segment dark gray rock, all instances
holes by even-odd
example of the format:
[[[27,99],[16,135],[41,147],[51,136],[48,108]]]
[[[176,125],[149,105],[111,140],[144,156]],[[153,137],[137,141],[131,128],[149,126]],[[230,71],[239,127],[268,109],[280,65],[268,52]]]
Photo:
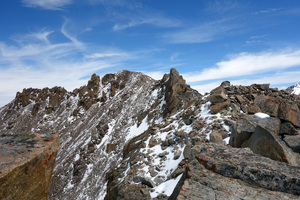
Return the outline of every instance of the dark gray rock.
[[[196,157],[197,161],[207,169],[220,175],[230,178],[239,179],[246,183],[274,191],[279,191],[296,195],[300,195],[300,166],[293,166],[254,154],[247,148],[232,148],[211,144],[212,145],[204,144],[193,146],[192,150],[192,154]],[[215,184],[217,184],[219,179],[215,178]],[[244,190],[240,190],[241,193]]]
[[[242,144],[252,135],[255,130],[257,125],[264,127],[266,129],[276,135],[279,135],[280,120],[277,118],[269,117],[271,118],[260,118],[256,116],[252,115],[246,115],[241,118],[237,120],[236,132],[235,130],[234,133],[236,134],[232,134],[233,146],[236,147],[241,147]]]
[[[151,179],[139,176],[134,176],[133,179],[134,182],[137,183],[141,182],[141,183],[150,187],[153,188],[155,185],[153,181]]]
[[[207,199],[211,200],[220,199],[230,199],[234,200],[241,199],[273,199],[279,200],[288,199],[299,199],[299,197],[297,196],[280,192],[272,191],[259,187],[252,187],[243,181],[237,178],[232,178],[226,177],[207,169],[195,159],[188,164],[187,178],[184,180],[179,193],[177,197],[178,200],[185,200],[187,199],[192,200]]]
[[[291,124],[293,123],[287,122],[283,122],[285,123],[281,123],[280,128],[279,134],[280,133],[282,135],[298,135],[299,133],[296,128]]]
[[[258,125],[255,129],[254,133],[253,133],[249,139],[242,144],[242,147],[249,147],[253,152],[258,154],[272,159],[275,160],[288,163],[292,165],[298,165],[297,158],[293,151],[289,148],[286,145],[280,138],[266,129]]]
[[[300,135],[285,135],[284,139],[283,139],[285,142],[294,152],[299,153],[300,153]]]

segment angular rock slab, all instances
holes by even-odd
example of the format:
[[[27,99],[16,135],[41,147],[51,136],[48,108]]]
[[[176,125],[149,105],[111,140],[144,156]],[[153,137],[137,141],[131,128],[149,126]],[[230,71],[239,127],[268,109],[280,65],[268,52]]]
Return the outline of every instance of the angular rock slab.
[[[275,160],[288,163],[291,165],[298,165],[297,158],[293,151],[288,147],[287,147],[285,143],[274,134],[259,125],[255,128],[254,132],[251,136],[247,141],[242,144],[242,147],[248,147],[255,153],[272,159]]]
[[[228,99],[228,98],[225,93],[225,90],[223,86],[220,86],[214,89],[210,92],[211,95],[207,97],[207,100],[213,103],[213,104],[215,103],[219,103],[223,102]]]
[[[187,175],[188,178],[185,179],[178,195],[177,200],[183,200],[187,199],[191,200],[208,199],[206,200],[225,199],[230,199],[234,200],[239,199],[275,199],[279,200],[290,199],[299,199],[299,197],[293,195],[280,192],[265,190],[267,189],[257,187],[253,187],[242,181],[238,179],[225,177],[205,168],[201,163],[194,158],[187,166],[188,170]]]
[[[252,115],[245,115],[245,116],[239,119],[238,118],[237,124],[236,131],[233,132],[236,133],[232,135],[234,143],[233,144],[234,147],[241,147],[244,142],[251,137],[251,136],[255,130],[256,126],[259,125],[263,127],[271,132],[276,135],[279,135],[280,121],[278,118],[272,118],[274,117],[266,118],[260,118],[256,116]]]
[[[294,126],[299,127],[300,127],[300,112],[298,106],[297,107],[296,103],[289,103],[282,101],[280,104],[278,112],[278,116],[276,116],[282,120],[283,120],[291,122]]]
[[[298,135],[299,133],[299,131],[289,122],[283,122],[285,123],[281,123],[280,128],[280,132],[278,132],[282,135]]]
[[[277,117],[279,107],[279,103],[278,103],[276,98],[275,97],[267,96],[257,96],[254,100],[254,102],[252,106],[250,106],[249,111],[249,113],[255,113],[262,112],[274,117]]]
[[[286,135],[283,140],[284,140],[287,145],[295,152],[300,154],[300,135]]]
[[[192,150],[192,155],[198,159],[196,160],[208,170],[217,174],[230,178],[240,179],[242,181],[252,186],[256,186],[270,190],[283,192],[296,195],[300,195],[300,166],[292,166],[282,162],[278,162],[255,154],[247,148],[234,148],[216,145],[201,144],[193,147]],[[219,179],[216,176],[215,182],[217,183]],[[283,194],[283,195],[290,196],[287,194]]]

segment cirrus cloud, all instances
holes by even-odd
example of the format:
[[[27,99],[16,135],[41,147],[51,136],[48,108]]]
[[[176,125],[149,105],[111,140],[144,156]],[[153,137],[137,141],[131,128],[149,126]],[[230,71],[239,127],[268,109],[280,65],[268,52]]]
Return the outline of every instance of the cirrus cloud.
[[[49,10],[61,10],[63,7],[72,3],[72,0],[24,0],[22,1],[24,5],[24,6],[29,7],[35,8],[39,8]]]

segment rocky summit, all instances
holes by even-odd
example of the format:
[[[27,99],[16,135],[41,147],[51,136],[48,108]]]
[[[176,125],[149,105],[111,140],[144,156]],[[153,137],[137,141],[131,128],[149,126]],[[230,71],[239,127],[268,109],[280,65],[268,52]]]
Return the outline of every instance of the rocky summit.
[[[255,84],[248,86],[235,86],[226,81],[209,93],[203,95],[192,89],[175,69],[171,69],[169,74],[165,74],[161,80],[155,80],[141,73],[124,70],[114,74],[108,74],[102,77],[93,74],[87,84],[70,92],[60,87],[37,89],[29,88],[17,93],[13,101],[0,109],[0,199],[30,199],[77,200],[151,199],[300,199],[300,96],[287,90],[270,89],[269,84]]]

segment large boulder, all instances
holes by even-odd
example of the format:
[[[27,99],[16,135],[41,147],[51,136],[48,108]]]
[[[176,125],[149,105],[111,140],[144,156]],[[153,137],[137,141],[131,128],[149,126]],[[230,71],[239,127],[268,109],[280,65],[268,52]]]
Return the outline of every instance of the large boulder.
[[[214,172],[213,177],[204,176],[197,178],[196,176],[195,180],[209,187],[213,187],[216,186],[216,191],[221,190],[221,187],[217,187],[221,182],[218,175],[222,175],[224,177],[233,178],[225,181],[226,189],[229,189],[231,194],[242,195],[251,195],[251,191],[247,192],[243,188],[237,187],[231,188],[233,182],[237,182],[243,184],[242,182],[255,186],[262,187],[256,189],[260,189],[259,193],[265,193],[272,194],[268,191],[260,188],[264,188],[273,191],[280,191],[282,196],[282,199],[288,199],[285,193],[288,193],[296,195],[300,195],[300,178],[299,174],[300,170],[300,166],[293,166],[266,158],[253,153],[247,148],[231,148],[227,146],[223,146],[211,144],[200,144],[192,147],[192,154],[202,166],[206,168],[204,175],[209,171]],[[273,197],[271,195],[267,198],[252,197],[248,199],[281,199],[279,196]],[[188,166],[190,169],[197,164],[191,161],[192,166]],[[204,184],[209,182],[209,178],[215,180],[210,184]],[[294,196],[295,199],[300,198]],[[239,198],[231,198],[235,200]],[[199,175],[202,173],[199,170]],[[192,175],[191,178],[195,178]]]
[[[251,113],[255,113],[262,112],[274,117],[277,117],[279,105],[276,98],[271,96],[257,96],[254,100],[252,107],[251,105],[248,112]]]
[[[253,134],[255,130],[257,125],[259,125],[263,127],[271,132],[276,135],[279,135],[280,121],[278,118],[271,117],[267,118],[260,118],[254,115],[246,115],[241,118],[240,117],[237,121],[236,129],[232,135],[233,145],[235,147],[241,147],[244,142]]]
[[[299,127],[300,127],[300,114],[298,106],[297,107],[296,103],[288,103],[284,101],[283,100],[280,104],[278,112],[278,118],[280,118],[282,120],[288,121],[292,123],[294,126]]]
[[[281,99],[277,97],[267,96],[257,96],[254,100],[253,104],[251,105],[249,109],[249,113],[253,113],[262,112],[267,114],[271,116],[280,118],[282,120],[290,122],[296,127],[300,127],[300,113],[299,108],[297,104],[293,102],[288,102]]]
[[[228,99],[228,98],[225,93],[225,90],[223,86],[220,86],[214,89],[210,92],[210,96],[206,97],[208,98],[206,99],[214,104],[215,103],[219,103],[223,102]]]
[[[242,147],[248,147],[255,153],[278,161],[285,162],[291,165],[298,165],[297,158],[294,152],[289,148],[286,145],[279,137],[265,128],[261,127],[263,126],[257,125],[254,132],[249,139],[242,144]]]
[[[176,199],[172,196],[168,199],[187,200],[185,199],[194,200],[205,199],[209,200],[222,199],[277,199],[275,200],[300,199],[297,196],[276,191],[267,190],[263,188],[257,187],[252,187],[245,182],[240,179],[235,177],[235,178],[223,176],[213,170],[209,170],[196,159],[193,159],[187,166],[187,175],[185,179],[184,178],[185,176],[179,181],[173,194],[179,193]],[[261,175],[268,172],[263,171],[266,169],[260,169],[254,166],[254,169],[261,173]],[[247,171],[241,173],[252,175],[249,171],[252,168],[247,169],[247,167],[243,166]],[[268,183],[276,182],[276,180],[269,181],[268,179]],[[224,163],[220,160],[220,164]],[[259,175],[254,175],[255,177]],[[247,161],[250,163],[251,161]]]

